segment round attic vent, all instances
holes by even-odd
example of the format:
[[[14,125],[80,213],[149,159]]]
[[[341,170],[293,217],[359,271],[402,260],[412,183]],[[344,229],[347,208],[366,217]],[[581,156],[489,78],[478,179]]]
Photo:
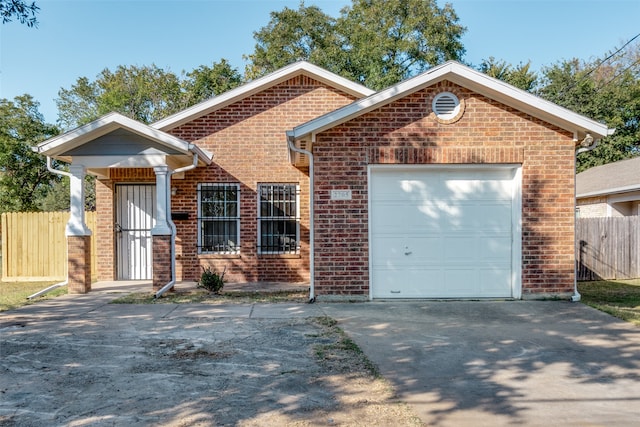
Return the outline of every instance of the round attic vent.
[[[433,100],[432,105],[433,112],[435,113],[437,118],[441,120],[449,120],[455,118],[458,114],[460,110],[460,101],[457,96],[450,92],[443,92],[436,95]]]

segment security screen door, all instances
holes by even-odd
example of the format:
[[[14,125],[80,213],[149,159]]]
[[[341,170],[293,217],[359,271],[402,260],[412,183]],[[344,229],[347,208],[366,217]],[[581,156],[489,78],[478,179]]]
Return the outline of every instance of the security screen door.
[[[117,269],[117,280],[152,280],[152,243],[151,230],[155,223],[156,189],[155,185],[126,184],[116,186],[116,221],[115,225],[116,237]]]

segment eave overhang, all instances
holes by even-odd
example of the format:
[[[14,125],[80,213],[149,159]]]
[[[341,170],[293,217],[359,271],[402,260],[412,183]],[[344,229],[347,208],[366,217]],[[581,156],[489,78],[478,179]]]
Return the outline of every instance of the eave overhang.
[[[449,61],[412,78],[352,103],[342,108],[298,126],[286,133],[298,148],[303,144],[310,150],[317,134],[337,126],[413,93],[443,81],[451,82],[506,105],[531,116],[570,132],[580,141],[589,133],[595,140],[611,135],[616,131],[603,124],[548,101],[454,61]],[[293,164],[302,165],[305,161],[301,156],[291,153]]]
[[[372,95],[374,91],[331,72],[307,62],[301,61],[284,67],[274,72],[207,100],[193,106],[152,124],[153,128],[165,131],[169,130],[225,107],[299,75],[304,75],[358,98]]]

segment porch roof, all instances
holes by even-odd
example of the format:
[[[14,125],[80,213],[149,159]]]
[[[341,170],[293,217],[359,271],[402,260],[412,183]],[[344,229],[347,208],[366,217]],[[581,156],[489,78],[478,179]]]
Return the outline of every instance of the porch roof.
[[[34,152],[66,162],[84,165],[90,173],[104,177],[107,168],[120,167],[150,167],[166,165],[176,169],[193,163],[195,155],[199,165],[209,165],[212,160],[212,154],[191,143],[117,113],[110,113],[74,130],[47,140],[34,147]]]

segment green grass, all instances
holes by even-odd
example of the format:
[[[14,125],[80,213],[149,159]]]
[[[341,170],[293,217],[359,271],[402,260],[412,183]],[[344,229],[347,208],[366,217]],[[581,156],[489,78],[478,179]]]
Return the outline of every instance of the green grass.
[[[634,324],[640,326],[640,279],[634,279],[630,280],[619,280],[584,282],[578,283],[578,290],[582,297],[581,301],[586,304],[597,309]]]
[[[159,299],[155,299],[153,293],[132,293],[113,300],[111,304],[142,304],[165,303],[177,304],[200,303],[207,303],[211,304],[222,303],[266,303],[289,302],[307,302],[309,294],[305,291],[286,291],[264,292],[255,292],[237,291],[223,292],[220,294],[213,294],[203,289],[197,289],[195,290],[170,292],[166,293]]]
[[[65,286],[56,289],[44,295],[32,300],[27,300],[27,297],[57,282],[0,282],[0,312],[13,309],[39,301],[56,297],[67,293],[67,287]]]

